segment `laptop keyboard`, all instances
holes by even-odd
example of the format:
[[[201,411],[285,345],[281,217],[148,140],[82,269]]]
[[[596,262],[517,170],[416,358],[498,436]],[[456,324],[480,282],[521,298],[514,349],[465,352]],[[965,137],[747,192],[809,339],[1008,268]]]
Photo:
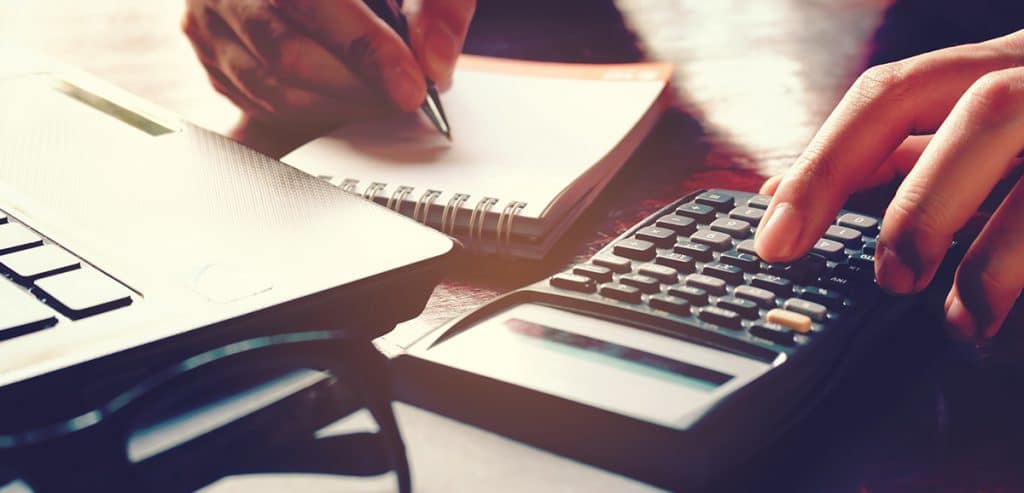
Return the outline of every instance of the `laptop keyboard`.
[[[0,322],[0,339],[6,339],[57,325],[63,319],[76,320],[117,309],[132,304],[132,295],[128,289],[105,274],[85,264],[79,259],[56,244],[50,243],[27,227],[14,221],[0,210]]]

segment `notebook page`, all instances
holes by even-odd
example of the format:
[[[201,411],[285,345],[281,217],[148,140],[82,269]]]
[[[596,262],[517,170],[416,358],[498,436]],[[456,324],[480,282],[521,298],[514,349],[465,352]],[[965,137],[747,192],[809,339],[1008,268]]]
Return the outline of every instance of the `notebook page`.
[[[427,189],[471,194],[470,204],[485,196],[528,202],[522,216],[538,217],[552,200],[616,146],[656,100],[669,74],[664,65],[652,64],[596,66],[512,61],[466,56],[459,60],[452,89],[441,96],[452,130],[453,142],[447,141],[421,113],[400,114],[373,121],[348,125],[297,149],[282,160],[316,176],[359,179],[358,192],[374,181],[415,187],[414,198]]]

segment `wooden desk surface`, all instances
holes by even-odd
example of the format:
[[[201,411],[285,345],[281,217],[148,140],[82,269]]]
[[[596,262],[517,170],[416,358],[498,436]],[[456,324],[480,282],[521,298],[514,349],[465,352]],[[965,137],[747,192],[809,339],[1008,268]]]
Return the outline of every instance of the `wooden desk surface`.
[[[541,278],[574,261],[583,260],[624,229],[684,193],[707,186],[755,191],[765,177],[788,167],[872,53],[874,37],[891,2],[886,0],[713,0],[618,0],[622,16],[606,1],[521,0],[512,11],[502,2],[481,0],[466,51],[503,56],[589,62],[629,61],[646,57],[676,62],[675,104],[637,154],[546,260],[538,263],[469,258],[440,286],[421,319],[403,330],[418,331],[465,312],[503,292]],[[818,415],[814,431],[779,446],[809,451],[802,457],[782,454],[752,472],[769,485],[792,484],[786,490],[883,492],[892,491],[1024,491],[1024,470],[1018,466],[1024,440],[1020,427],[1019,374],[1011,371],[972,370],[954,358],[939,354],[914,365],[892,366],[895,375],[879,378],[900,384],[885,393],[870,387],[855,398],[833,398],[824,405],[845,409]],[[228,133],[269,154],[280,155],[303,139],[237,123],[240,113],[210,88],[178,26],[182,1],[72,0],[0,1],[0,32],[3,36],[86,69],[212,129]],[[912,10],[928,3],[908,1],[901,17],[891,15],[887,22],[942,24],[936,16],[917,19]],[[916,38],[918,50],[928,43]]]

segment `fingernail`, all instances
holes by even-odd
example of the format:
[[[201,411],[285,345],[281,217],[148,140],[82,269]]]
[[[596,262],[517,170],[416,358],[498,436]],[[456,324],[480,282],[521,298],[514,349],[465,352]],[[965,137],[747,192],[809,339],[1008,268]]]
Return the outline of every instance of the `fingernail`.
[[[963,340],[973,340],[977,338],[977,331],[975,322],[973,317],[961,301],[959,296],[952,295],[952,299],[945,313],[945,317],[948,331],[953,337]]]
[[[396,66],[389,70],[385,70],[383,74],[384,84],[391,97],[400,108],[407,111],[413,111],[419,106],[425,96],[425,83],[421,75],[415,71],[403,66]]]
[[[426,47],[424,59],[428,72],[436,79],[447,79],[453,67],[460,48],[455,34],[443,23],[434,23],[428,32],[425,41]]]
[[[908,294],[913,292],[916,280],[916,275],[896,253],[894,250],[882,244],[878,244],[876,256],[878,260],[876,267],[876,274],[879,286],[894,294]]]
[[[764,223],[763,227],[759,228],[755,237],[755,248],[759,254],[767,260],[788,259],[792,256],[795,245],[800,236],[803,225],[802,215],[789,203],[784,202],[776,205],[770,212]]]

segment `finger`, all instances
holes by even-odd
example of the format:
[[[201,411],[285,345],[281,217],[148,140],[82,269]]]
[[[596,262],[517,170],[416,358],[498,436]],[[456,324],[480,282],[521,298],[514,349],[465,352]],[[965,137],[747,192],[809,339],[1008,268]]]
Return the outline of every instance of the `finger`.
[[[183,28],[188,35],[198,58],[210,72],[211,67],[230,82],[231,86],[249,101],[258,106],[266,113],[273,113],[274,105],[271,101],[276,93],[276,88],[267,87],[277,81],[269,81],[260,63],[239,40],[230,27],[219,15],[209,10],[204,10],[201,14],[187,17]]]
[[[890,291],[902,294],[920,291],[930,282],[954,235],[978,209],[992,189],[1011,168],[1024,143],[1024,67],[992,72],[979,79],[963,96],[898,189],[884,216],[883,226],[878,239],[876,273],[879,285]]]
[[[793,167],[786,172],[758,228],[755,244],[759,254],[769,261],[792,260],[808,250],[831,222],[852,191],[886,159],[908,135],[932,132],[943,121],[958,98],[973,82],[986,73],[1017,65],[1019,57],[1005,48],[1006,41],[1001,39],[981,44],[959,46],[868,69],[846,94]]]
[[[860,183],[854,190],[858,191],[867,189],[888,183],[909,173],[931,139],[930,135],[926,136],[909,136],[871,175]],[[773,196],[782,180],[783,175],[776,175],[767,179],[760,189],[759,193]]]
[[[476,5],[476,0],[419,0],[407,4],[410,11],[410,34],[413,48],[427,76],[442,88],[450,85],[457,57],[461,52]]]
[[[225,2],[222,14],[224,20],[230,27],[239,41],[266,67],[280,79],[294,85],[341,98],[361,96],[368,91],[361,80],[317,42],[293,27],[276,13],[265,0]]]
[[[247,114],[261,120],[266,120],[270,118],[270,113],[244,95],[221,71],[214,66],[204,65],[210,82],[216,91],[227,98],[240,109]]]
[[[1017,183],[983,229],[966,254],[955,276],[954,285],[946,299],[946,320],[948,329],[953,336],[963,339],[976,340],[990,339],[996,334],[1024,287],[1024,263],[1020,260],[1024,252],[1024,180]]]
[[[900,145],[873,173],[860,182],[854,191],[859,191],[883,185],[906,176],[919,160],[925,149],[932,139],[931,135],[908,136]]]
[[[777,175],[768,178],[762,185],[759,191],[760,194],[769,195],[773,195],[782,179],[782,175]]]
[[[289,20],[299,25],[314,39],[324,46],[366,83],[383,88],[397,106],[406,111],[413,111],[422,103],[426,94],[424,75],[412,53],[395,31],[380,19],[360,0],[271,0],[272,4]]]

